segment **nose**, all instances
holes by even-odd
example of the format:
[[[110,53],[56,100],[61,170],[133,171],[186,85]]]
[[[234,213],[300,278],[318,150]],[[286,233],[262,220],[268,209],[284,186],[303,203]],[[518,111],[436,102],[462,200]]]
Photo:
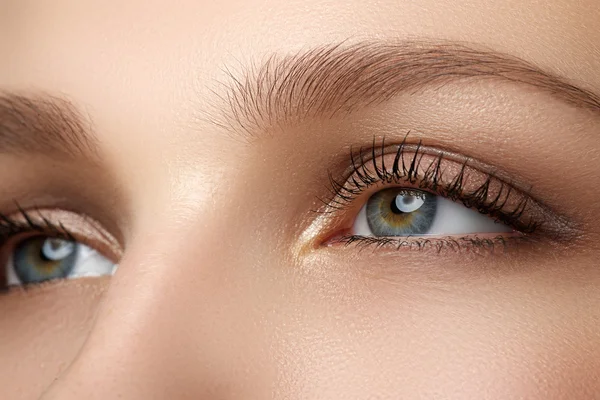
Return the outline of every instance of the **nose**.
[[[273,380],[266,360],[260,349],[267,348],[260,326],[261,308],[255,301],[256,279],[249,277],[235,256],[215,239],[188,235],[162,233],[152,238],[146,238],[129,249],[107,291],[90,335],[78,356],[43,396],[43,400],[144,399],[198,399],[267,398],[269,382]]]

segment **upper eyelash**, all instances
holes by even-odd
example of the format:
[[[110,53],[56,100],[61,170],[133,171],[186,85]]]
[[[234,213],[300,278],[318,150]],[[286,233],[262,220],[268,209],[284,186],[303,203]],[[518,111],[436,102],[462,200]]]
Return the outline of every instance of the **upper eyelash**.
[[[472,190],[465,190],[465,171],[469,168],[473,168],[471,158],[465,158],[458,173],[448,183],[444,184],[442,163],[445,155],[443,151],[438,151],[434,159],[426,167],[423,163],[424,156],[432,154],[423,150],[423,145],[421,140],[416,145],[407,143],[409,131],[401,143],[397,145],[394,160],[391,166],[385,164],[386,143],[383,137],[379,146],[374,137],[372,147],[365,149],[361,147],[358,152],[350,149],[351,172],[343,184],[336,180],[330,172],[329,177],[331,198],[322,202],[328,206],[326,213],[336,212],[345,208],[368,188],[378,183],[389,184],[409,183],[413,185],[418,184],[418,188],[431,191],[438,195],[460,202],[469,208],[474,209],[514,228],[523,233],[533,233],[542,225],[543,221],[537,221],[532,218],[524,220],[523,215],[530,201],[530,196],[524,193],[517,203],[507,210],[507,202],[513,194],[519,192],[515,187],[491,173],[485,173],[486,177],[484,182]],[[494,182],[497,186],[497,194],[488,199],[490,186]],[[412,146],[412,158],[406,159],[407,146]],[[367,170],[367,163],[371,163],[373,171]],[[364,161],[367,154],[371,159]]]
[[[18,221],[5,215],[0,212],[0,246],[2,246],[9,238],[22,233],[36,232],[41,234],[50,235],[72,241],[76,241],[73,235],[60,223],[58,225],[50,221],[41,214],[36,217],[42,222],[40,223],[35,221],[30,212],[26,211],[17,204],[18,213],[21,215],[24,221]]]
[[[0,212],[0,253],[8,243],[13,248],[12,239],[21,235],[42,236],[50,238],[56,238],[80,244],[88,247],[117,264],[123,255],[123,248],[120,242],[100,225],[100,223],[85,214],[58,209],[52,209],[33,207],[26,210],[15,201],[16,211],[7,215]],[[57,218],[50,216],[57,212],[64,213],[65,222],[74,229],[68,228]],[[76,228],[80,224],[85,224],[86,230]],[[3,289],[0,284],[0,291]]]

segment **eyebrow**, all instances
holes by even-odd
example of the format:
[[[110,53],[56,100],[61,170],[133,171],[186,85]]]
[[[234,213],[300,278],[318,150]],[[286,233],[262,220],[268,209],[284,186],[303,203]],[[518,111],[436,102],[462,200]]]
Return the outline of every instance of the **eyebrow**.
[[[254,137],[259,132],[275,125],[279,126],[316,117],[329,118],[375,104],[384,102],[403,92],[415,93],[428,86],[434,85],[442,86],[447,83],[471,79],[493,79],[528,86],[545,92],[573,106],[600,114],[600,97],[528,62],[513,56],[485,49],[476,49],[460,43],[427,41],[343,43],[325,46],[287,56],[273,55],[260,65],[251,65],[238,75],[225,67],[229,81],[220,83],[225,87],[224,91],[212,90],[222,101],[216,119],[213,113],[207,117],[209,121],[223,128]]]
[[[79,157],[94,158],[98,155],[98,148],[96,139],[91,128],[91,123],[85,123],[90,120],[84,117],[71,102],[63,98],[46,94],[38,94],[29,96],[8,92],[0,92],[0,154],[41,154],[71,158]]]

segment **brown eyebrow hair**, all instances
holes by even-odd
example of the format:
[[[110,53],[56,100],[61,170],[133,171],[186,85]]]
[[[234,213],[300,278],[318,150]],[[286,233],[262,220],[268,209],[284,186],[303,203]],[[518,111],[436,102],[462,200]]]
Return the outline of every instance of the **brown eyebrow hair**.
[[[30,154],[35,153],[61,156],[66,157],[80,157],[95,158],[98,152],[96,139],[89,124],[84,123],[89,120],[82,115],[71,102],[66,99],[44,93],[31,96],[7,92],[0,92],[0,153]]]
[[[283,57],[274,54],[259,66],[252,65],[241,74],[236,74],[225,67],[230,82],[222,82],[225,91],[213,90],[215,94],[222,100],[217,118],[209,117],[210,122],[228,130],[252,136],[271,126],[297,122],[310,117],[332,117],[341,113],[349,113],[362,107],[387,101],[401,92],[415,92],[429,85],[443,85],[451,81],[473,79],[496,79],[524,85],[541,90],[576,107],[600,113],[600,97],[592,92],[576,86],[519,58],[485,49],[476,49],[460,43],[428,41],[421,41],[344,43],[325,46]]]

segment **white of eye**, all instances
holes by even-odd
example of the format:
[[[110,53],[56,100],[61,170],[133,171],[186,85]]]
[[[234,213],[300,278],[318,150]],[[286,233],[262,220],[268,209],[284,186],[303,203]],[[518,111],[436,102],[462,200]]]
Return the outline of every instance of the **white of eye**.
[[[437,195],[437,211],[432,225],[428,234],[435,235],[449,235],[464,234],[487,233],[505,233],[514,231],[509,226],[497,222],[490,217],[475,210],[467,208],[462,204],[449,200]]]
[[[80,244],[77,245],[80,246],[78,258],[72,272],[71,273],[68,278],[70,279],[82,277],[95,277],[109,275],[114,275],[118,267],[118,264],[116,264],[102,255],[97,251],[91,247]]]
[[[490,217],[468,208],[463,205],[440,196],[436,196],[437,206],[437,210],[432,224],[428,232],[423,235],[430,236],[449,236],[462,234],[493,233],[507,233],[514,230],[506,225],[495,221]],[[363,236],[375,236],[372,232],[367,221],[366,208],[366,203],[359,212],[352,228],[352,234]],[[396,206],[402,211],[398,205],[398,199],[396,199]]]

